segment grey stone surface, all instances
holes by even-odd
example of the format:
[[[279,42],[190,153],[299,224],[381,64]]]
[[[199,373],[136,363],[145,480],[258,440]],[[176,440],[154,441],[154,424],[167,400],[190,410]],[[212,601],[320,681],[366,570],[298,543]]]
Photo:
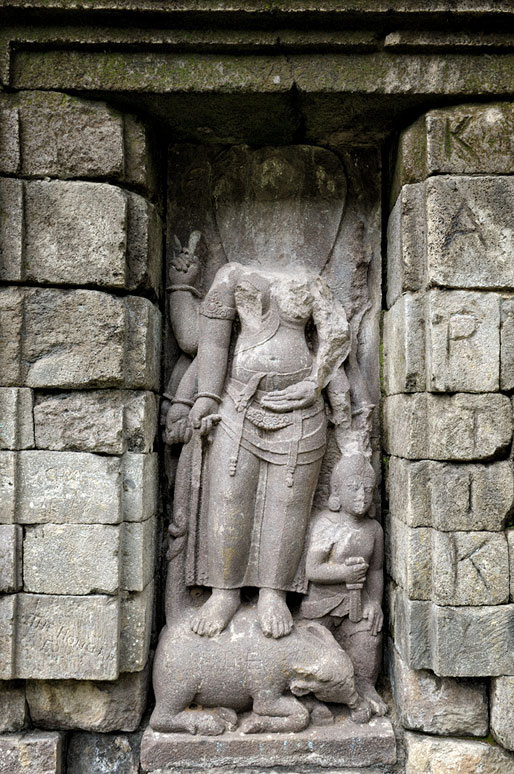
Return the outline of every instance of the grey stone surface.
[[[496,740],[504,747],[510,750],[514,750],[514,677],[497,677],[492,679],[490,696],[491,706],[491,731]]]
[[[479,530],[501,531],[514,504],[514,487],[511,462],[504,461],[487,464],[456,464],[436,462],[430,460],[412,461],[392,456],[389,461],[388,473],[389,506],[392,515],[413,527],[433,527],[441,531],[458,531]]]
[[[514,389],[514,299],[510,298],[503,298],[501,304],[501,327],[500,331],[501,351],[500,378],[500,386],[502,390],[510,390]]]
[[[113,734],[109,735],[103,734],[73,733],[70,738],[67,753],[67,774],[139,774],[139,749],[140,735]]]
[[[64,451],[83,451],[119,454],[129,451],[146,453],[152,451],[157,430],[157,399],[151,392],[116,390],[93,390],[89,391],[77,391],[63,394],[39,393],[35,396],[34,413],[35,441],[37,448]]]
[[[20,268],[23,262],[23,210],[24,190],[22,181],[10,178],[0,178],[0,278],[4,281],[16,281],[20,279]]]
[[[12,523],[15,521],[16,507],[16,477],[17,465],[19,457],[16,452],[8,451],[0,451],[0,523]]]
[[[17,449],[32,448],[34,444],[33,401],[32,390],[25,388],[0,388],[0,449]]]
[[[400,587],[389,589],[390,622],[396,648],[411,669],[430,669],[440,676],[459,677],[514,675],[514,605],[443,607],[427,601],[409,600]]]
[[[24,684],[20,681],[8,681],[0,680],[0,734],[16,732],[22,730],[26,723],[27,717],[26,707],[25,688]]]
[[[401,724],[405,728],[433,734],[475,736],[482,737],[488,735],[489,725],[487,688],[485,682],[452,678],[439,678],[430,670],[411,670],[401,658],[391,642],[388,650],[389,660],[389,673],[395,704]]]
[[[73,596],[26,594],[18,594],[16,618],[16,677],[28,679],[56,679],[115,680],[119,674],[119,603],[117,598],[97,595]]]
[[[398,393],[423,392],[426,386],[425,331],[426,304],[424,294],[404,293],[384,315],[383,342],[383,372],[385,393],[389,395]]]
[[[410,599],[430,600],[439,605],[488,605],[503,604],[509,601],[509,564],[507,540],[503,532],[443,532],[433,529],[421,527],[412,528],[390,515],[387,524],[387,552],[389,559],[388,568],[392,577],[406,592]]]
[[[514,756],[494,745],[485,742],[453,738],[438,739],[438,737],[424,736],[407,732],[405,736],[406,752],[406,774],[440,774],[448,772],[455,774],[510,774],[514,765]]]
[[[18,467],[17,520],[22,524],[55,523],[117,523],[122,520],[122,507],[121,460],[117,458],[77,452],[35,451],[18,452]]]
[[[514,172],[514,148],[512,140],[514,125],[514,110],[510,102],[483,104],[465,104],[429,111],[401,134],[398,150],[396,177],[396,185],[420,181],[433,174],[475,175],[480,174],[508,174]]]
[[[122,497],[124,521],[133,522],[145,521],[157,512],[159,494],[158,477],[158,454],[139,454],[127,452],[123,457],[122,465],[123,491]]]
[[[92,290],[69,290],[22,288],[5,288],[0,291],[1,350],[0,355],[0,377],[4,386],[23,385],[35,387],[105,387],[122,386],[154,390],[159,385],[160,354],[160,312],[149,300],[130,296],[123,298]]]
[[[9,594],[0,596],[0,680],[9,680],[15,677],[14,661],[15,633],[15,621],[18,595],[14,594]]]
[[[133,732],[138,726],[145,708],[149,677],[149,667],[142,671],[130,674],[122,674],[115,682],[78,680],[53,681],[31,680],[26,682],[27,701],[32,721],[37,727],[68,730],[73,729],[80,729],[93,732],[98,731],[105,733],[116,731]]]
[[[127,244],[127,279],[126,284],[129,289],[151,289],[159,293],[161,286],[161,281],[163,249],[163,226],[155,206],[142,197],[136,194],[128,194],[128,221]]]
[[[43,594],[83,595],[92,593],[101,594],[115,594],[120,588],[120,527],[100,524],[46,524],[26,527],[23,545],[23,583],[25,591]]]
[[[61,93],[32,91],[2,97],[2,127],[10,141],[1,144],[0,172],[28,177],[39,177],[112,179],[137,185],[149,190],[155,188],[155,171],[151,154],[151,140],[146,126],[133,116],[123,115],[100,101],[90,101]]]
[[[22,532],[21,527],[14,525],[0,525],[0,593],[7,593],[16,591],[20,589],[22,577],[21,567],[22,545]]]
[[[510,597],[511,601],[514,601],[514,528],[511,527],[507,532],[507,539],[509,551],[510,578]]]
[[[0,737],[0,771],[6,774],[63,774],[63,752],[62,735],[58,733],[34,731],[18,734],[10,734]]]
[[[135,672],[143,670],[148,660],[154,610],[154,584],[152,580],[142,592],[128,593],[121,599],[120,622],[120,672]]]
[[[493,392],[499,388],[500,356],[500,299],[497,294],[466,291],[442,291],[434,289],[427,293],[427,390],[437,392]]]
[[[425,459],[467,461],[488,459],[506,449],[512,437],[512,423],[509,400],[506,396],[497,394],[474,395],[470,394],[438,395],[422,393],[409,395],[395,395],[386,397],[384,411],[385,448],[391,454],[409,459]]]
[[[426,235],[425,200],[423,187],[419,185],[404,185],[401,189],[389,218],[387,232],[387,281],[386,298],[388,307],[391,307],[403,292],[420,290],[424,285],[426,269],[424,262],[424,255]]]
[[[154,574],[156,551],[156,520],[153,516],[141,522],[125,522],[122,527],[121,552],[121,588],[130,591],[142,591],[152,579]]]
[[[227,732],[221,737],[204,737],[185,734],[166,734],[153,731],[149,727],[144,733],[141,745],[141,764],[144,772],[175,770],[183,771],[193,767],[201,768],[218,766],[231,767],[233,771],[242,766],[263,768],[284,766],[284,762],[297,769],[309,764],[320,769],[328,767],[344,767],[394,763],[396,759],[396,748],[392,726],[388,718],[373,718],[368,724],[356,725],[344,714],[337,716],[335,724],[322,727],[311,727],[295,734],[244,734],[238,731]]]

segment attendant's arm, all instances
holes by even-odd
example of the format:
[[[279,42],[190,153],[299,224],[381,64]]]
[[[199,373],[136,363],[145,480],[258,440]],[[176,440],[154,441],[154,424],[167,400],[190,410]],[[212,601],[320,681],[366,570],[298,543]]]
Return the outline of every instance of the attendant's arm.
[[[370,601],[370,607],[369,611],[364,611],[370,622],[372,634],[376,635],[381,631],[383,624],[383,613],[381,608],[383,593],[383,574],[384,546],[383,531],[381,525],[376,522],[376,530],[374,550],[366,580],[366,588]]]
[[[368,565],[364,563],[353,565],[348,565],[344,563],[329,562],[329,558],[332,547],[312,546],[308,552],[306,562],[306,575],[309,580],[321,584],[359,583],[364,581]]]

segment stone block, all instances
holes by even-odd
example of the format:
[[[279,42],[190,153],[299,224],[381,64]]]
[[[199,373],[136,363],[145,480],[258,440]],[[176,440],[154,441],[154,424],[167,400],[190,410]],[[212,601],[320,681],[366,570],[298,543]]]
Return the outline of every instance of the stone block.
[[[514,299],[510,298],[503,298],[501,304],[501,326],[500,330],[501,352],[500,375],[500,386],[502,390],[510,390],[514,389]]]
[[[443,607],[427,601],[409,600],[404,591],[399,587],[391,587],[389,593],[390,622],[395,644],[401,656],[411,669],[430,669],[440,676],[457,677],[472,677],[514,675],[514,605]]]
[[[489,459],[507,448],[512,438],[512,421],[508,397],[496,394],[473,395],[469,394],[439,395],[418,393],[410,395],[392,395],[385,399],[385,449],[391,454],[409,459],[423,459],[468,461]]]
[[[142,591],[152,579],[154,575],[155,563],[156,526],[156,520],[154,516],[142,522],[125,522],[122,527],[121,554],[122,558],[121,567],[121,588],[130,591]]]
[[[15,677],[14,670],[15,623],[18,595],[14,594],[0,596],[0,680],[10,680]]]
[[[34,444],[33,401],[32,390],[25,388],[0,388],[0,449],[19,449],[32,448]]]
[[[25,591],[44,594],[81,595],[94,593],[99,594],[116,594],[120,586],[120,527],[97,524],[46,524],[38,526],[26,527],[23,545],[23,582]]]
[[[437,677],[430,670],[413,670],[403,661],[391,642],[388,649],[389,663],[389,674],[394,698],[400,721],[404,728],[442,735],[486,736],[489,730],[488,717],[488,696],[485,682],[443,677]]]
[[[32,731],[19,734],[11,734],[0,737],[0,771],[6,774],[63,774],[63,747],[61,734],[49,732]]]
[[[408,732],[405,734],[406,756],[406,763],[405,774],[472,774],[510,774],[514,766],[514,756],[498,747],[489,743],[478,741],[453,738],[439,739],[435,737],[424,736]]]
[[[19,452],[18,468],[17,521],[22,524],[68,523],[89,524],[118,524],[123,518],[122,507],[121,460],[117,458],[86,453],[42,451],[37,450]]]
[[[80,98],[57,92],[31,91],[2,97],[0,105],[0,173],[19,174],[25,177],[87,178],[114,180],[135,185],[147,191],[154,191],[156,183],[156,172],[151,147],[153,143],[146,125],[131,115],[123,115],[104,103]]]
[[[138,727],[145,709],[150,669],[139,672],[123,674],[115,682],[101,681],[78,681],[74,680],[54,681],[31,680],[26,683],[27,700],[32,721],[38,727],[68,730],[79,729],[92,732],[133,731]]]
[[[416,291],[424,287],[425,279],[425,270],[424,253],[426,236],[425,205],[424,188],[419,185],[404,185],[399,194],[388,221],[387,238],[387,306],[391,307],[403,292]]]
[[[0,593],[7,593],[19,590],[21,586],[21,578],[22,532],[21,527],[10,524],[0,525]]]
[[[67,774],[129,774],[139,774],[139,756],[140,734],[110,734],[73,733],[70,738],[67,755]]]
[[[509,551],[510,582],[510,597],[511,601],[514,601],[514,529],[512,526],[507,532],[507,539]]]
[[[153,289],[156,293],[160,293],[163,252],[163,225],[155,207],[144,198],[136,194],[128,194],[128,222],[127,245],[127,276],[126,285],[128,289]]]
[[[488,464],[454,464],[423,460],[414,462],[396,457],[390,457],[388,472],[389,504],[391,514],[412,527],[433,527],[441,531],[501,531],[513,506],[514,498],[514,485],[511,462],[505,461]]]
[[[0,178],[0,279],[5,282],[21,280],[20,269],[23,263],[23,224],[24,194],[23,181],[9,178]]]
[[[427,390],[435,392],[493,392],[499,389],[500,361],[500,299],[497,294],[466,291],[442,291],[434,289],[427,293]]]
[[[384,316],[384,331],[383,335],[384,351],[383,370],[385,393],[389,395],[399,393],[421,392],[425,390],[426,385],[425,338],[425,299],[423,294],[414,294],[406,293],[399,298]]]
[[[430,600],[432,596],[432,552],[433,530],[428,528],[412,528],[393,516],[389,516],[386,525],[386,551],[387,571],[391,576],[406,592],[410,599],[423,600]]]
[[[511,174],[514,170],[514,108],[511,102],[460,105],[429,111],[403,132],[399,143],[395,181],[396,187],[409,183],[420,181],[431,175],[446,175]]]
[[[510,750],[514,750],[514,677],[497,677],[492,679],[491,684],[491,731],[496,740],[504,747]]]
[[[133,522],[146,521],[157,512],[159,492],[158,467],[158,454],[142,454],[126,453],[123,458],[123,509],[124,521]]]
[[[147,298],[129,297],[122,298],[91,290],[68,290],[25,288],[0,289],[0,377],[4,386],[23,385],[40,388],[126,387],[156,390],[159,383],[160,359],[160,312]]]
[[[430,284],[452,287],[489,289],[496,288],[514,288],[514,268],[509,258],[514,248],[514,213],[511,204],[514,193],[514,179],[510,177],[436,177],[426,181],[427,255],[427,280]]]
[[[34,412],[35,441],[37,448],[61,451],[85,451],[119,455],[129,451],[146,453],[152,451],[157,431],[157,401],[153,393],[146,392],[119,390],[73,391],[65,394],[39,393],[35,397]]]
[[[136,672],[144,669],[148,659],[153,619],[154,605],[154,584],[152,580],[142,592],[132,593],[127,593],[121,601],[120,654],[120,672]]]
[[[6,681],[2,680],[0,683],[0,734],[10,733],[22,730],[25,725],[27,717],[26,708],[25,687],[22,682],[14,681]]]
[[[15,521],[16,507],[17,464],[20,456],[15,452],[7,451],[0,451],[0,524],[10,524]]]
[[[116,680],[119,674],[119,603],[116,598],[98,595],[80,596],[25,594],[18,594],[16,622],[16,677],[28,679]]]

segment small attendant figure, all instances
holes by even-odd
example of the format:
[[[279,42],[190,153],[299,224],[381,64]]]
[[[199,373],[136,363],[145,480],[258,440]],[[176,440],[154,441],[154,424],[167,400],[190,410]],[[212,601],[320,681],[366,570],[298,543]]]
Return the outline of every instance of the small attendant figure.
[[[310,582],[308,592],[301,605],[301,617],[317,620],[331,630],[336,639],[350,657],[354,665],[356,685],[359,694],[371,702],[376,714],[385,714],[387,707],[376,691],[375,684],[380,669],[383,614],[381,607],[383,588],[383,531],[381,525],[368,515],[374,493],[375,473],[366,456],[360,453],[340,459],[334,468],[331,481],[331,495],[328,509],[314,514],[307,551],[306,574]]]

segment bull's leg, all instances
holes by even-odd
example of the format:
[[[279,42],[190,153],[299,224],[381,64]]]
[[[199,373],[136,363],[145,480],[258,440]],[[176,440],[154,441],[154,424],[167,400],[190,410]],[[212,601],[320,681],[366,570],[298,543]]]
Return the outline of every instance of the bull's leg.
[[[295,732],[301,731],[309,725],[309,711],[302,703],[292,696],[268,696],[254,696],[253,711],[242,723],[240,729],[244,733]]]
[[[174,715],[168,716],[163,719],[154,719],[154,712],[150,720],[150,725],[154,730],[164,732],[186,732],[191,734],[206,735],[219,735],[228,729],[233,729],[234,725],[215,711],[196,710],[193,709],[189,710],[184,710]]]

